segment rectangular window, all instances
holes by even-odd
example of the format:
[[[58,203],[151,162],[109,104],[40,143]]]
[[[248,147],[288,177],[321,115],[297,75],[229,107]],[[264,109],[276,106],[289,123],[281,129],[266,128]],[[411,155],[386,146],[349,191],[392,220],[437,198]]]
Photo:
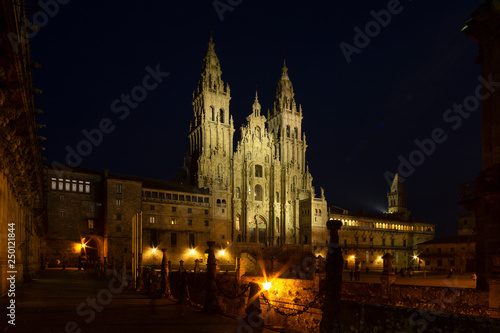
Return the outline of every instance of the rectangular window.
[[[117,192],[115,193],[119,194],[122,194],[122,184],[117,184],[116,188]]]
[[[151,198],[151,191],[145,191],[145,197],[147,198]]]
[[[176,212],[176,207],[174,206],[172,206],[172,212]]]
[[[205,210],[205,215],[208,215],[209,214],[209,210]]]
[[[94,221],[92,220],[88,220],[88,229],[94,229]]]
[[[176,246],[177,244],[177,234],[175,233],[171,233],[171,246]]]
[[[408,246],[406,245],[406,241],[404,238],[403,243],[403,247],[404,247]]]
[[[192,202],[196,203],[197,201],[197,197],[196,196],[192,196]]]
[[[391,239],[391,246],[394,246],[395,240],[393,239]]]
[[[152,192],[152,198],[158,198],[158,192]]]
[[[207,197],[205,197],[203,202],[208,204],[209,202],[209,198]]]
[[[184,201],[184,195],[179,195],[179,201]]]
[[[255,177],[257,177],[261,178],[263,173],[263,171],[261,170],[263,170],[261,165],[255,165]]]
[[[209,225],[209,221],[207,220],[204,221],[204,226],[208,227]]]
[[[57,188],[57,183],[56,178],[52,178],[51,181],[51,188],[52,190],[56,190]]]
[[[60,217],[65,217],[66,216],[66,212],[65,209],[60,209]]]
[[[155,205],[150,205],[150,210],[154,211],[155,209]]]
[[[70,191],[71,189],[71,184],[69,181],[65,183],[65,191]]]
[[[121,214],[116,214],[116,220],[121,220],[122,218]]]
[[[191,233],[189,235],[189,246],[190,248],[194,248],[195,246],[195,234]]]
[[[90,182],[85,182],[85,193],[90,193]]]
[[[344,239],[344,247],[347,247],[347,239]]]
[[[172,198],[174,199],[172,200],[178,200],[178,195],[177,194],[173,194]]]
[[[192,220],[190,219],[188,219],[188,225],[192,225]]]
[[[95,211],[95,206],[94,202],[90,202],[89,209],[89,211]]]
[[[170,193],[166,193],[166,198],[167,200],[171,200],[171,196],[172,197]]]
[[[152,223],[156,223],[156,217],[154,216],[150,216],[149,218],[149,222]]]
[[[77,184],[75,180],[72,184],[72,188],[71,191],[73,192],[77,192]]]
[[[374,239],[372,238],[370,238],[370,245],[374,245],[373,244]]]
[[[178,224],[177,223],[177,219],[176,218],[172,218],[171,220],[171,224],[174,225]]]
[[[363,242],[366,242],[366,237],[363,237]]]
[[[190,202],[191,200],[191,196],[187,195],[185,198],[187,202]]]
[[[119,226],[116,227],[116,232],[121,232],[121,227]]]
[[[203,197],[198,197],[198,201],[199,203],[203,203]],[[207,200],[207,204],[208,202],[208,198],[206,198]]]
[[[62,191],[64,188],[64,186],[63,179],[59,179],[58,186],[58,190]]]
[[[163,192],[159,193],[159,199],[165,199],[165,193],[161,193]]]
[[[386,246],[386,240],[384,237],[382,240],[382,246]]]
[[[121,205],[122,201],[121,199],[117,199],[116,201],[116,205],[119,206]]]
[[[188,208],[188,213],[191,214],[192,212],[192,208]]]
[[[83,181],[80,181],[78,185],[78,192],[83,193],[84,191],[84,186]]]

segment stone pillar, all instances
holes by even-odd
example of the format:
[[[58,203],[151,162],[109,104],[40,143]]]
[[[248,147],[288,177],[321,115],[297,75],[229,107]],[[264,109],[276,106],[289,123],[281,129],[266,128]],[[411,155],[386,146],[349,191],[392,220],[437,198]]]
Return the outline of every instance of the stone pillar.
[[[121,286],[123,287],[127,287],[128,285],[126,270],[126,264],[125,257],[126,256],[122,255],[122,277]]]
[[[246,330],[245,331],[258,333],[262,333],[264,328],[264,320],[259,316],[262,312],[260,305],[260,301],[259,294],[260,288],[258,284],[254,282],[250,282],[250,292],[248,298],[247,306],[245,310],[247,316],[243,320]]]
[[[342,285],[342,273],[343,261],[342,250],[339,244],[339,237],[338,232],[342,225],[342,222],[338,220],[330,220],[326,223],[330,234],[330,242],[325,266],[326,274],[326,288],[325,301],[322,310],[322,319],[320,323],[320,332],[323,333],[340,332],[339,318],[340,308],[340,297]]]
[[[382,291],[383,294],[382,297],[387,298],[389,297],[389,287],[395,282],[396,278],[396,276],[393,270],[392,264],[394,257],[389,253],[387,253],[382,257],[383,261],[383,271],[380,276]]]
[[[185,270],[183,266],[184,261],[182,260],[180,260],[179,263],[180,263],[178,272],[180,273],[178,274],[182,274]]]
[[[216,276],[216,260],[214,252],[215,241],[208,241],[207,244],[209,248],[208,249],[207,271],[206,276],[207,278],[205,294],[205,302],[203,310],[205,312],[216,313],[220,313],[221,311],[216,294],[217,288],[215,280]]]
[[[243,263],[244,259],[242,258],[238,258],[237,261],[237,267],[236,272],[238,284],[241,280],[241,278],[245,273],[245,269]]]
[[[489,287],[489,307],[493,317],[500,318],[500,248],[496,253],[492,255],[492,272],[487,280]]]
[[[165,249],[161,249],[162,253],[163,253],[161,271],[161,277],[160,294],[160,298],[167,298],[171,296],[170,289],[170,287],[168,279],[169,269],[167,265],[167,253],[166,255],[167,250]]]
[[[144,277],[142,259],[142,253],[139,253],[138,262],[137,282],[136,287],[136,291],[141,291],[145,289],[144,286]]]

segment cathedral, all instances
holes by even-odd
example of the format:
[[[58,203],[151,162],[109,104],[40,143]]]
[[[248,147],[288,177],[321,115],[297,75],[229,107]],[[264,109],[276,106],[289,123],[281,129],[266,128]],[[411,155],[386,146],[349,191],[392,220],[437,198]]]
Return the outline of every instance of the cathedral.
[[[301,244],[323,245],[329,239],[325,225],[327,218],[327,203],[322,188],[320,197],[316,197],[311,175],[306,162],[306,137],[301,125],[303,116],[302,107],[296,103],[293,86],[288,74],[288,69],[284,63],[278,83],[272,112],[262,115],[257,93],[251,112],[246,119],[247,123],[241,127],[240,140],[233,146],[234,124],[230,109],[231,92],[228,84],[223,82],[220,62],[215,52],[215,45],[210,35],[207,53],[203,60],[201,76],[196,89],[193,94],[193,106],[194,116],[189,132],[190,151],[184,170],[185,179],[193,186],[209,190],[214,197],[215,209],[214,217],[222,223],[226,221],[233,242],[252,243],[262,243],[266,245]]]

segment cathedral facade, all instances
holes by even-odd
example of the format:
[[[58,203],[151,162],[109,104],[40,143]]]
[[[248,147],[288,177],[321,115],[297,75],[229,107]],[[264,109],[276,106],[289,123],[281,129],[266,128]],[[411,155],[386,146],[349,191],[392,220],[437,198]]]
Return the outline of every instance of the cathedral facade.
[[[322,188],[320,197],[316,197],[311,175],[306,164],[306,137],[301,126],[303,116],[301,106],[297,105],[292,83],[288,75],[288,69],[284,63],[276,92],[272,113],[268,113],[267,117],[261,114],[261,106],[256,94],[251,114],[246,118],[247,122],[241,128],[240,139],[233,148],[234,123],[230,110],[231,92],[229,86],[222,79],[220,62],[215,52],[214,41],[210,38],[198,86],[193,95],[194,120],[191,124],[189,135],[190,147],[189,166],[186,166],[186,174],[193,186],[210,190],[216,204],[214,217],[221,223],[225,223],[233,241],[243,243],[262,243],[266,245],[299,244],[324,244],[329,239],[326,228],[327,212],[327,203]]]

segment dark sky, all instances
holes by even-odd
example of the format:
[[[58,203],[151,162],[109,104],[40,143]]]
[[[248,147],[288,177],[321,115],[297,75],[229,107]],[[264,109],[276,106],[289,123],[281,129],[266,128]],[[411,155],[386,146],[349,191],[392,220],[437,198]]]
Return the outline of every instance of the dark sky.
[[[401,163],[398,158],[420,157],[415,140],[425,141],[440,127],[447,139],[435,145],[434,151],[408,174],[404,183],[408,195],[408,205],[415,218],[437,223],[437,236],[456,234],[459,183],[473,181],[480,169],[480,115],[478,110],[460,123],[442,119],[448,109],[474,94],[481,68],[475,62],[478,46],[460,31],[481,0],[433,1],[353,1],[218,1],[219,4],[234,4],[219,17],[212,1],[70,1],[48,15],[38,12],[30,17],[37,20],[41,28],[32,38],[32,58],[43,66],[34,73],[36,87],[44,91],[36,100],[37,106],[45,112],[37,120],[48,126],[39,133],[47,138],[44,155],[49,162],[65,163],[68,146],[74,149],[86,138],[81,131],[95,129],[103,119],[110,118],[113,128],[78,166],[100,171],[106,168],[115,173],[171,180],[180,167],[188,145],[189,124],[192,118],[192,92],[196,88],[208,42],[209,30],[213,29],[216,52],[221,62],[224,81],[230,84],[232,97],[230,112],[235,122],[235,139],[239,138],[239,129],[250,112],[257,86],[264,114],[271,107],[285,54],[297,101],[303,108],[303,128],[307,137],[307,158],[316,188],[323,187],[329,204],[351,210],[386,211],[388,185],[384,173],[397,171]],[[147,65],[170,74],[126,115],[112,112],[112,102],[143,84]],[[389,8],[393,12],[384,27],[371,24],[369,41],[358,40],[358,49],[347,62],[340,46],[341,42],[355,46],[355,27],[364,31],[368,22],[375,20],[372,11],[379,12]]]

